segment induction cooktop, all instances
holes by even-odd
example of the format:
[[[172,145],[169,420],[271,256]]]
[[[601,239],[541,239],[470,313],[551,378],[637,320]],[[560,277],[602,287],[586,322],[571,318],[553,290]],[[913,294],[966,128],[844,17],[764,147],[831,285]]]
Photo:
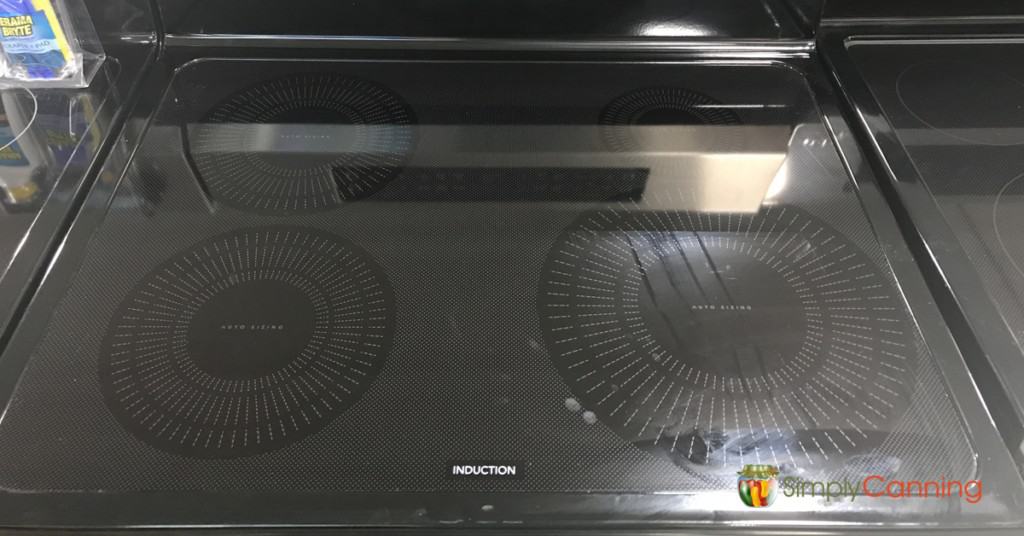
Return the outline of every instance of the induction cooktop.
[[[93,191],[94,223],[58,260],[42,290],[56,301],[39,334],[11,347],[25,365],[0,424],[0,484],[6,490],[89,501],[123,497],[141,517],[167,499],[203,522],[232,522],[234,497],[267,497],[265,522],[301,519],[356,524],[437,524],[469,519],[508,524],[573,518],[692,522],[715,515],[782,520],[788,512],[813,512],[835,522],[899,512],[903,521],[961,512],[960,501],[841,503],[820,512],[824,498],[789,498],[774,512],[752,511],[736,498],[737,472],[749,465],[773,465],[781,475],[804,479],[977,479],[985,472],[935,354],[925,342],[846,168],[799,72],[767,63],[744,65],[200,60],[178,69],[120,183],[108,195]]]

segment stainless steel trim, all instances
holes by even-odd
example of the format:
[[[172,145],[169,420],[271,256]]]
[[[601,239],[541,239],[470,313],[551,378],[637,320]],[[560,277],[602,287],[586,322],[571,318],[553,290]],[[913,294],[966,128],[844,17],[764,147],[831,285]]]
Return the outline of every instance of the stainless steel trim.
[[[806,55],[814,50],[814,41],[807,39],[756,40],[684,40],[610,39],[598,40],[518,39],[407,37],[249,35],[224,34],[167,34],[164,39],[166,47],[262,47],[285,48],[323,48],[397,50],[406,49],[429,50],[498,51],[575,52],[692,52],[704,55],[726,55],[732,57],[786,57],[794,55]]]

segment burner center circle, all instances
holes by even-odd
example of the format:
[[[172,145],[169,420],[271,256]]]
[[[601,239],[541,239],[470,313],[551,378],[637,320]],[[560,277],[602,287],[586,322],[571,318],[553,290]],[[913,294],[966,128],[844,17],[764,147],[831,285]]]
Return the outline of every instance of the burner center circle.
[[[278,109],[270,111],[265,121],[271,130],[267,140],[252,139],[248,146],[257,147],[269,142],[272,150],[253,153],[275,170],[316,170],[337,164],[339,154],[358,150],[358,128],[363,123],[358,112],[346,106],[299,102],[288,102]],[[347,135],[336,135],[345,131]],[[254,133],[259,136],[259,128]]]
[[[198,368],[216,378],[236,381],[260,378],[280,370],[297,357],[309,343],[314,330],[315,312],[312,302],[305,293],[292,284],[274,280],[260,280],[240,283],[219,292],[200,307],[190,322],[188,329],[188,353]]]
[[[794,287],[775,269],[745,253],[743,242],[732,241],[729,245],[711,245],[700,239],[689,236],[660,243],[653,252],[642,258],[638,303],[640,315],[647,330],[657,344],[650,347],[651,357],[663,367],[673,367],[673,361],[678,360],[704,374],[722,378],[765,377],[784,368],[799,354],[805,343],[808,328],[804,304]]]
[[[337,107],[321,106],[298,102],[299,103],[290,103],[283,109],[275,111],[269,119],[273,123],[296,124],[306,125],[311,124],[349,124],[355,122],[359,115],[353,110],[347,110],[343,111]]]

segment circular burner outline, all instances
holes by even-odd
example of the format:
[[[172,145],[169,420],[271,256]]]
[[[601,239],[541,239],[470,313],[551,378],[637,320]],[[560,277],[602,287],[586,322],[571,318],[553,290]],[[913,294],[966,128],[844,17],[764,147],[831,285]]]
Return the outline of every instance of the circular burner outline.
[[[904,94],[904,79],[910,71],[916,68],[935,65],[941,66],[951,63],[941,60],[933,60],[913,64],[904,69],[897,77],[895,86],[897,97],[904,109],[922,124],[934,130],[952,138],[970,144],[976,144],[994,147],[1011,147],[1024,145],[1024,139],[1007,143],[994,143],[990,141],[971,138],[958,135],[945,128],[939,127],[927,120],[912,107]],[[1004,73],[997,73],[997,75],[1019,86],[1024,95],[1024,83]],[[968,63],[963,60],[959,63]],[[1024,124],[1020,128],[1024,129]]]
[[[756,215],[716,214],[689,212],[637,212],[636,204],[620,203],[617,209],[599,209],[581,217],[561,235],[550,252],[542,275],[538,308],[547,349],[573,395],[604,424],[633,444],[686,468],[708,463],[790,463],[795,466],[808,466],[835,453],[863,448],[857,444],[875,441],[908,406],[913,377],[915,340],[896,290],[861,250],[816,218],[792,206],[767,207]],[[623,231],[623,220],[653,218],[660,223],[633,231],[705,234],[708,240],[768,240],[764,225],[790,218],[804,227],[797,232],[828,253],[815,257],[814,262],[832,259],[847,266],[836,278],[847,274],[871,298],[844,302],[841,293],[822,300],[817,311],[823,322],[824,339],[816,343],[823,348],[806,357],[803,375],[792,374],[789,384],[763,377],[742,380],[695,375],[681,367],[660,373],[635,325],[616,318],[605,321],[593,320],[606,302],[580,300],[571,283],[587,268],[586,291],[595,296],[614,295],[621,300],[621,292],[607,285],[622,285],[620,277],[601,279],[600,271],[586,264],[600,250],[602,263],[615,263],[614,241],[622,248],[635,247],[620,236],[609,238],[607,231]],[[705,461],[695,461],[693,444],[704,441],[733,449],[738,438],[753,445],[747,455],[717,452]],[[871,330],[857,329],[858,316],[868,318]],[[610,372],[602,371],[618,359],[628,365]],[[622,342],[620,349],[606,342],[609,338]],[[631,362],[622,357],[630,352],[638,357]],[[816,285],[827,285],[832,280],[823,277]],[[872,336],[883,342],[871,346]],[[833,285],[826,293],[843,290]],[[607,380],[618,373],[614,386]],[[577,343],[588,339],[589,349]],[[587,250],[586,235],[592,243]],[[810,263],[808,271],[819,267]],[[758,444],[767,452],[757,452]]]
[[[261,454],[284,448],[320,431],[354,404],[373,383],[389,353],[395,324],[395,297],[383,271],[364,251],[338,236],[314,229],[295,227],[263,227],[238,230],[211,237],[170,258],[146,274],[123,299],[111,319],[99,359],[98,372],[103,399],[117,420],[138,439],[167,452],[194,458],[235,458]],[[189,355],[191,322],[201,307],[223,290],[265,280],[292,285],[309,298],[315,312],[312,336],[286,365],[263,376],[243,379],[215,377],[198,366]]]
[[[366,198],[382,188],[399,173],[412,153],[415,143],[415,113],[405,100],[392,90],[375,82],[346,74],[325,72],[292,74],[257,83],[236,92],[211,109],[186,144],[195,171],[215,200],[240,210],[272,214],[329,210],[348,202]],[[296,103],[310,102],[324,108],[332,107],[339,114],[357,114],[359,121],[351,124],[389,128],[381,130],[387,136],[361,140],[367,150],[339,156],[328,162],[308,167],[289,169],[272,164],[249,152],[194,150],[200,148],[245,146],[246,126],[271,121],[276,114],[304,109]],[[213,124],[217,129],[203,128]],[[236,123],[242,128],[231,128]],[[286,180],[299,181],[289,184]]]
[[[656,86],[631,90],[613,99],[600,112],[598,124],[603,127],[617,127],[634,125],[638,115],[646,109],[657,108],[651,105],[673,105],[675,109],[682,110],[695,116],[704,125],[738,125],[742,123],[739,117],[721,102],[705,94],[681,87],[665,86]],[[601,134],[604,141],[609,147],[619,151],[630,151],[638,148],[636,142],[618,129],[601,128]],[[713,106],[710,108],[702,108],[698,106]]]
[[[996,196],[992,213],[993,226],[996,237],[1003,252],[1020,275],[1024,278],[1024,270],[1010,250],[1003,237],[999,223],[999,215],[1000,205],[1007,190],[1016,183],[1024,178],[1024,172],[1009,181],[1000,189]]]

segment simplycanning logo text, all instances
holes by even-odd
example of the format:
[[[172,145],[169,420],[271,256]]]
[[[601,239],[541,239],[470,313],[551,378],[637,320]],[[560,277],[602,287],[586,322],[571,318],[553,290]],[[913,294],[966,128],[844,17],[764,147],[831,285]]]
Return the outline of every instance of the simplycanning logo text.
[[[909,480],[889,479],[881,475],[871,475],[858,482],[845,479],[824,481],[791,476],[779,477],[778,467],[768,465],[746,465],[739,473],[738,487],[741,500],[749,507],[766,507],[773,503],[777,494],[787,497],[810,498],[824,498],[827,502],[848,500],[852,502],[861,497],[876,499],[881,498],[897,500],[916,498],[958,498],[975,505],[984,498],[982,480],[948,480],[943,477],[933,480]]]

